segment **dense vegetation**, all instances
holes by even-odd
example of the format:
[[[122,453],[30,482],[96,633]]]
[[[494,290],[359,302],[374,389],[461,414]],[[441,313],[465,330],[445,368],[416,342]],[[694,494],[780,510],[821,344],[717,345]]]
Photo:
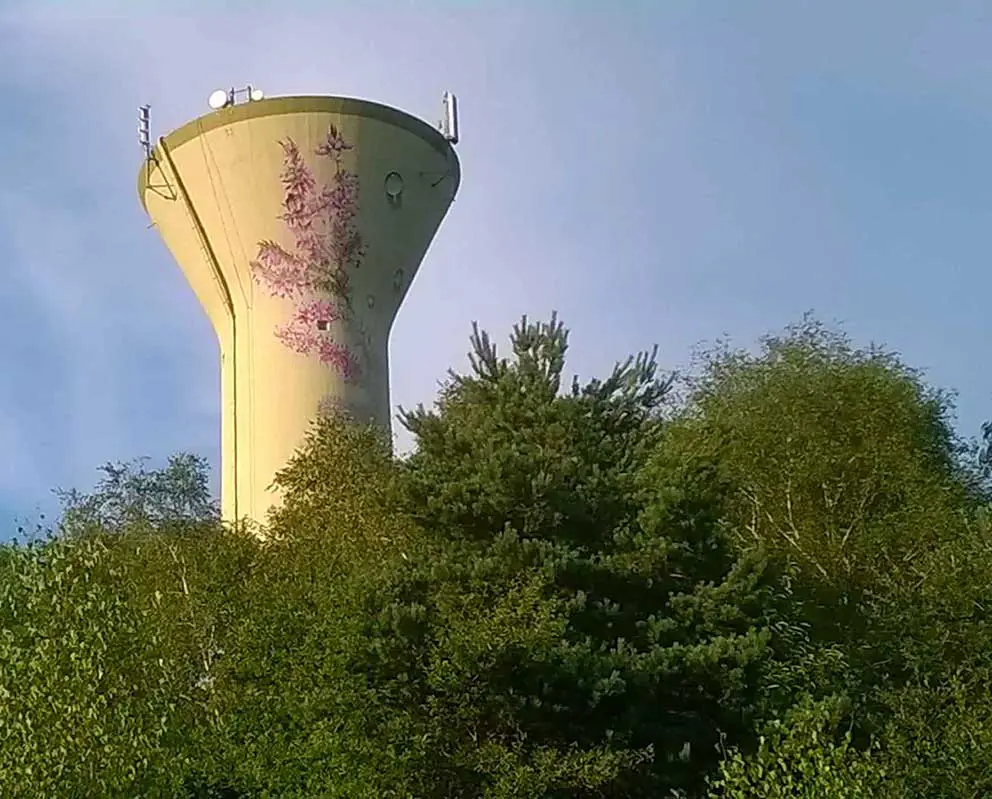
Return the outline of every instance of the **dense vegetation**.
[[[434,406],[401,415],[417,446],[408,458],[393,458],[384,435],[330,415],[316,422],[306,445],[277,478],[287,500],[271,517],[265,544],[218,521],[202,460],[181,456],[157,473],[135,465],[108,466],[95,494],[64,493],[66,509],[55,532],[44,540],[0,547],[0,796],[15,797],[688,797],[724,798],[965,797],[992,795],[992,606],[989,453],[954,436],[950,401],[888,351],[855,349],[846,338],[809,320],[765,340],[755,353],[714,347],[683,377],[658,375],[653,353],[630,358],[602,380],[564,385],[567,333],[554,317],[548,324],[520,323],[507,360],[476,329],[469,374],[451,374]]]

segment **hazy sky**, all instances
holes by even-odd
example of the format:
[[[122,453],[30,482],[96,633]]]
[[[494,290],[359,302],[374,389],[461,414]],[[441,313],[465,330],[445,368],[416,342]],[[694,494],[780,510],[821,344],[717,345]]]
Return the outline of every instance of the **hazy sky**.
[[[214,88],[253,83],[271,95],[336,94],[373,99],[435,121],[442,89],[458,93],[461,113],[462,188],[399,314],[391,344],[393,403],[430,402],[447,367],[462,364],[473,319],[502,338],[523,312],[544,318],[555,308],[572,331],[572,367],[584,375],[601,373],[628,353],[659,343],[663,365],[682,365],[694,343],[726,334],[743,346],[813,310],[825,321],[840,321],[858,342],[883,341],[941,386],[959,389],[960,427],[969,436],[992,411],[992,371],[987,367],[992,287],[992,30],[984,3],[862,2],[526,2],[287,3],[206,3],[0,2],[0,472],[0,538],[20,518],[51,507],[53,486],[90,487],[102,462],[148,455],[157,463],[176,450],[203,453],[216,465],[219,451],[219,373],[216,341],[203,312],[139,206],[135,183],[141,157],[136,130],[137,105],[149,102],[156,137],[207,111],[206,98]]]

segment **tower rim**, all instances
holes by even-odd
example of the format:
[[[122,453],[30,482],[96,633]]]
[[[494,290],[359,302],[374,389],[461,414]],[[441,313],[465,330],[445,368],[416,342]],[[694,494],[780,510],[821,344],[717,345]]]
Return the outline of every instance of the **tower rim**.
[[[207,132],[246,120],[281,115],[303,113],[332,113],[369,118],[397,126],[417,136],[433,147],[449,161],[456,191],[460,181],[460,164],[454,148],[441,132],[418,117],[390,106],[362,99],[338,96],[305,95],[269,98],[237,104],[201,115],[164,136],[167,149],[173,150]],[[139,170],[137,185],[140,201],[147,214],[146,193],[148,188],[149,172],[144,163]],[[160,145],[156,144],[151,153],[151,161],[158,163],[162,156]]]

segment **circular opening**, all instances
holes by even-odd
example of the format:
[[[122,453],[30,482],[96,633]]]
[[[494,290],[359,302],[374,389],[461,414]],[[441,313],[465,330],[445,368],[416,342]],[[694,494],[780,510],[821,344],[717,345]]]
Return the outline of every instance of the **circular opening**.
[[[386,195],[391,199],[395,199],[399,197],[403,190],[404,182],[402,176],[397,172],[394,171],[387,174],[384,183]]]

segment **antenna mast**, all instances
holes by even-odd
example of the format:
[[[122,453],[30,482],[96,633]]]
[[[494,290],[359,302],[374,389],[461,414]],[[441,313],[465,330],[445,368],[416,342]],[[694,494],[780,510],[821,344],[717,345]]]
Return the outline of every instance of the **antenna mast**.
[[[147,188],[171,199],[175,199],[174,191],[165,178],[166,182],[153,185],[151,181],[153,165],[157,164],[150,137],[150,104],[139,105],[138,123],[139,143],[145,154],[144,165]]]
[[[438,127],[447,141],[454,145],[458,143],[459,139],[458,125],[457,98],[451,91],[445,91],[442,96],[442,107],[443,115]]]
[[[150,105],[146,104],[139,107],[139,123],[138,127],[139,137],[139,142],[144,151],[146,160],[151,159],[150,124]]]

